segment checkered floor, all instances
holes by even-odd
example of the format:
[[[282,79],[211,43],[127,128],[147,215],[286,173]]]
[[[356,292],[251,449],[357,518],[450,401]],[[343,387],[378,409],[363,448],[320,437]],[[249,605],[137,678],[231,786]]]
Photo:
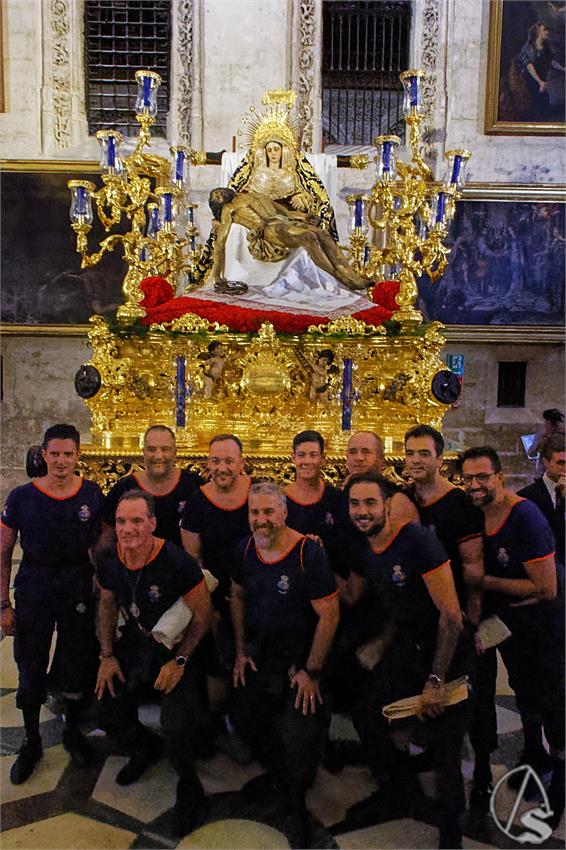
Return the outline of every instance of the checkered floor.
[[[9,771],[23,735],[20,712],[15,707],[16,670],[12,657],[12,642],[9,637],[0,643],[0,715],[2,730],[1,783],[2,795],[0,847],[4,848],[33,849],[113,850],[119,848],[251,848],[255,850],[300,847],[295,823],[276,800],[253,804],[243,801],[238,791],[247,780],[262,772],[257,762],[242,766],[224,752],[217,752],[212,758],[199,762],[199,773],[211,803],[207,824],[180,841],[174,838],[172,814],[177,776],[164,759],[153,767],[136,783],[126,788],[118,786],[113,779],[127,758],[114,752],[103,734],[94,729],[89,732],[97,757],[95,766],[85,770],[76,769],[61,745],[62,721],[45,707],[41,716],[44,756],[31,779],[19,786],[10,785]],[[437,832],[433,825],[405,818],[347,834],[333,835],[332,825],[342,820],[348,806],[366,797],[373,789],[369,772],[363,765],[347,765],[337,775],[321,768],[307,799],[313,822],[313,848],[434,848],[437,844]],[[519,718],[503,674],[498,684],[498,711],[500,746],[494,757],[494,773],[497,780],[515,763],[522,744]],[[507,847],[516,845],[499,830],[489,814],[466,815],[464,847]],[[344,718],[333,718],[332,736],[342,740],[354,739],[356,733]],[[141,721],[157,729],[158,725],[158,706],[142,707]],[[541,847],[564,847],[564,822]],[[473,766],[468,755],[464,758],[463,770],[468,786]],[[422,773],[420,782],[431,790],[432,776]]]

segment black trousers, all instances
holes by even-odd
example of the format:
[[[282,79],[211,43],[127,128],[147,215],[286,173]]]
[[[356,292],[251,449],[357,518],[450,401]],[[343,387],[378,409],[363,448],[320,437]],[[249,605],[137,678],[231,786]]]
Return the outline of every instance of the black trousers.
[[[115,652],[126,680],[123,684],[115,676],[114,683],[116,696],[112,697],[106,690],[99,704],[98,724],[109,736],[122,739],[133,753],[138,747],[143,736],[143,728],[138,720],[138,709],[141,703],[148,698],[148,694],[159,694],[152,688],[162,665],[170,655],[151,638],[145,636],[134,627],[115,646]],[[180,777],[192,773],[192,757],[194,742],[198,740],[207,724],[207,715],[204,698],[204,680],[201,661],[197,651],[189,660],[180,681],[171,693],[161,695],[161,721],[166,754]]]
[[[93,688],[92,673],[96,669],[98,650],[95,635],[92,569],[86,565],[55,570],[21,570],[17,577],[15,588],[16,633],[14,641],[14,656],[18,667],[19,679],[16,703],[19,709],[35,708],[45,701],[47,693],[47,675],[52,634],[57,630],[56,661],[56,685],[63,695],[78,700]]]
[[[263,765],[281,789],[303,795],[314,782],[320,759],[325,730],[328,725],[328,712],[327,703],[318,706],[316,714],[303,715],[301,710],[295,709],[296,688],[291,689],[287,672],[267,673],[261,669],[255,674],[249,667],[246,671],[246,686],[233,689],[230,704],[230,716],[238,732],[249,744],[256,757]]]
[[[355,699],[352,710],[352,719],[360,737],[372,771],[380,783],[392,783],[401,794],[409,787],[410,767],[407,757],[396,748],[392,739],[393,725],[400,722],[413,732],[413,740],[431,752],[436,773],[440,818],[449,825],[465,808],[464,786],[461,771],[461,749],[468,722],[468,702],[449,708],[440,717],[424,721],[414,720],[389,722],[382,714],[383,706],[396,700],[421,693],[431,669],[432,656],[417,645],[410,634],[399,632],[385,656],[372,673],[358,670]],[[450,679],[468,672],[470,660],[469,643],[466,636],[446,679]]]
[[[542,720],[546,737],[552,750],[563,751],[565,744],[565,692],[564,669],[564,600],[556,600],[549,603],[540,603],[536,606],[520,608],[509,608],[498,613],[513,635],[499,647],[509,678],[509,684],[515,693],[518,707],[524,721]]]

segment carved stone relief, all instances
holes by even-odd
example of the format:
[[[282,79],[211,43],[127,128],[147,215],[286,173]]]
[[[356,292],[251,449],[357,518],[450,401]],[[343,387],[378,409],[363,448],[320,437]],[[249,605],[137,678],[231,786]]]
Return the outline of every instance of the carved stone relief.
[[[193,0],[177,0],[177,20],[178,34],[177,55],[173,57],[172,66],[177,68],[173,99],[173,86],[172,93],[171,108],[175,110],[177,130],[176,137],[180,144],[190,146],[191,142],[191,119],[193,100]]]
[[[296,0],[294,19],[295,23],[293,32],[294,58],[293,86],[297,93],[297,115],[302,131],[301,148],[312,153],[314,145],[318,149],[320,141],[320,116],[321,62],[322,22],[321,0]]]
[[[68,0],[50,0],[48,28],[49,36],[45,41],[48,56],[46,64],[51,78],[48,88],[50,103],[49,109],[53,138],[56,148],[63,149],[70,147],[72,140],[72,79],[71,56],[71,10]]]

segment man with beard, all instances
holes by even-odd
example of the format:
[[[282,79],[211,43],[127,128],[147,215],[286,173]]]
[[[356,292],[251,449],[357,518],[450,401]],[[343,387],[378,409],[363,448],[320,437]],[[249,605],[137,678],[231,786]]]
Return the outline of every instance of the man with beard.
[[[234,696],[231,716],[236,727],[252,748],[268,772],[245,785],[243,795],[255,799],[271,793],[280,793],[301,820],[301,846],[308,846],[308,820],[304,795],[315,779],[327,717],[327,706],[322,693],[324,665],[339,619],[336,586],[322,547],[286,525],[286,498],[275,483],[252,484],[249,496],[249,515],[252,537],[239,546],[239,556],[234,567],[230,603],[236,643],[236,657],[233,673]]]
[[[201,483],[200,477],[195,473],[179,469],[176,464],[176,438],[172,430],[165,425],[155,424],[148,428],[143,437],[143,448],[144,470],[122,477],[108,493],[103,517],[104,530],[100,548],[113,543],[113,534],[114,518],[117,504],[123,494],[134,489],[140,489],[152,495],[155,501],[156,517],[156,535],[180,546],[181,542],[180,523],[183,510],[188,497]]]
[[[437,772],[438,796],[439,847],[461,848],[460,817],[465,805],[460,755],[467,711],[464,703],[447,709],[446,679],[453,679],[465,671],[469,653],[461,637],[462,617],[447,553],[433,534],[415,523],[392,521],[387,508],[391,493],[389,482],[374,472],[351,474],[346,488],[351,521],[364,538],[357,552],[352,552],[352,571],[349,578],[350,590],[354,599],[360,599],[369,587],[373,593],[375,617],[387,623],[378,662],[372,655],[371,642],[358,652],[359,663],[367,671],[358,680],[352,715],[373,772],[379,782],[379,791],[348,810],[343,831],[407,816],[419,792],[412,771],[392,742],[382,708],[390,702],[422,692],[417,716],[421,720],[419,742],[430,747],[434,766]]]
[[[484,588],[487,605],[497,613],[511,631],[511,636],[501,644],[500,649],[521,714],[527,721],[542,718],[545,735],[550,747],[553,771],[549,794],[549,800],[554,813],[549,823],[556,826],[564,809],[564,613],[563,595],[557,593],[558,587],[554,539],[548,522],[535,504],[505,488],[500,458],[492,447],[474,447],[464,452],[462,459],[462,477],[465,489],[473,505],[482,509],[485,519],[485,567]],[[541,774],[543,766],[538,760],[538,741],[530,742],[527,725],[525,731],[525,751],[521,763],[527,762]]]
[[[201,821],[206,809],[204,792],[193,766],[193,751],[206,722],[203,701],[199,644],[209,625],[210,597],[202,572],[195,560],[179,547],[154,535],[156,524],[153,496],[140,490],[132,490],[122,496],[116,508],[117,547],[102,552],[97,563],[97,579],[100,589],[98,613],[98,632],[100,647],[100,664],[96,687],[97,696],[100,702],[99,725],[109,735],[121,739],[131,758],[117,774],[116,782],[123,786],[133,783],[161,756],[161,739],[138,720],[138,708],[149,687],[161,693],[161,717],[167,755],[179,777],[175,807],[176,827],[180,836],[188,833]],[[151,632],[160,618],[180,600],[193,612],[189,623],[175,639],[171,649],[155,640]],[[120,612],[125,622],[116,639],[116,628]]]

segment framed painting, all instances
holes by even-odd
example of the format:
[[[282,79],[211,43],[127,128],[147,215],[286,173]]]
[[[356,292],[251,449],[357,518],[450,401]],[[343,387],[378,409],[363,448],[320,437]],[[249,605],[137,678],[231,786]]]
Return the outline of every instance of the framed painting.
[[[75,249],[76,239],[69,220],[70,193],[66,182],[71,179],[94,179],[100,172],[96,163],[46,162],[26,162],[13,161],[1,163],[0,206],[2,225],[1,261],[2,265],[1,316],[3,328],[9,330],[16,327],[23,331],[40,332],[44,329],[72,332],[87,324],[90,316],[96,313],[108,316],[113,314],[122,300],[121,286],[126,270],[120,251],[106,254],[99,264],[91,268],[81,269],[81,259]],[[96,220],[88,237],[90,246],[93,250],[103,237],[105,232]]]
[[[441,280],[433,284],[427,276],[419,281],[420,307],[427,320],[438,320],[448,325],[485,326],[512,326],[520,328],[557,329],[564,325],[564,295],[566,228],[566,187],[525,185],[475,184],[465,188],[462,200],[457,203],[448,243],[451,248],[448,267]]]
[[[490,0],[485,122],[485,133],[507,135],[562,135],[566,129],[565,104],[565,55],[566,3],[562,0],[547,3],[540,0]]]

